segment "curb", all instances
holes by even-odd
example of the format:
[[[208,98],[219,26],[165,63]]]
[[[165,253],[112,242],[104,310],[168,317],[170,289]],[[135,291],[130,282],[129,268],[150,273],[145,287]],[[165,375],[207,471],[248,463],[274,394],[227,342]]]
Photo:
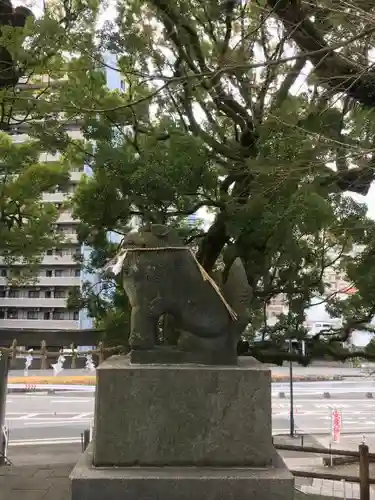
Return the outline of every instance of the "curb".
[[[8,394],[39,392],[47,392],[52,394],[56,392],[95,392],[96,386],[96,381],[87,377],[86,380],[77,380],[78,377],[71,376],[73,377],[65,378],[60,384],[59,377],[53,378],[41,377],[38,381],[38,377],[30,377],[21,382],[18,377],[11,377],[8,383]],[[293,382],[316,382],[323,381],[342,380],[342,376],[337,376],[333,377],[297,377],[293,378]],[[289,382],[289,377],[272,377],[271,381],[275,383],[280,382]],[[17,382],[13,382],[12,380],[16,378]]]
[[[66,386],[68,390],[72,385],[77,386],[89,386],[96,387],[96,376],[88,377],[73,376],[69,377],[63,377],[59,380],[60,377],[40,377],[34,376],[36,377],[10,377],[8,380],[8,386],[12,385],[23,386],[24,389],[30,389],[42,385],[46,387],[50,385],[55,386]],[[333,381],[341,381],[345,377],[339,376],[333,376],[329,377],[319,376],[297,376],[293,378],[293,382],[310,382]],[[289,382],[289,376],[271,376],[271,382],[276,383],[282,383]]]
[[[338,376],[299,376],[293,377],[293,382],[312,382],[333,381],[342,381],[345,377],[341,375],[336,375]],[[289,382],[290,379],[289,376],[272,376],[271,381],[274,382]]]
[[[7,390],[7,394],[26,393],[28,394],[33,393],[50,393],[50,394],[66,392],[85,393],[95,393],[96,387],[92,385],[71,385],[63,384],[65,385],[53,384],[46,385],[40,384],[9,384]]]

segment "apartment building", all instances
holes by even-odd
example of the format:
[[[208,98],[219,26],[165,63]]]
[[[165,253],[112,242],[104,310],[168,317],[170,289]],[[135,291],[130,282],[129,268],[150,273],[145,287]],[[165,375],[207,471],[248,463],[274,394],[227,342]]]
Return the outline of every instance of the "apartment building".
[[[78,165],[72,169],[69,184],[64,192],[60,191],[44,194],[44,201],[52,203],[62,210],[57,223],[57,229],[64,237],[64,243],[48,250],[43,259],[35,280],[28,285],[16,286],[10,286],[8,278],[10,271],[0,257],[0,328],[13,329],[54,329],[80,329],[80,311],[71,311],[67,309],[67,300],[70,290],[81,287],[81,271],[78,257],[81,253],[81,247],[78,243],[76,232],[78,221],[73,219],[71,211],[63,208],[63,204],[72,194],[83,173],[83,165]],[[27,123],[11,129],[11,135],[14,143],[22,143],[28,139],[27,130]],[[81,138],[79,124],[72,123],[67,126],[67,131],[72,138]],[[44,83],[40,81],[29,83],[20,82],[20,91],[26,87],[36,89]],[[58,157],[44,152],[39,159],[43,162],[55,161]],[[13,265],[17,268],[22,275],[22,265],[17,263]]]
[[[344,298],[356,292],[356,290],[341,271],[332,266],[326,269],[324,275],[324,281],[326,285],[326,289],[325,293],[326,297],[333,295],[339,298]],[[328,314],[325,310],[325,306],[322,297],[313,301],[310,308],[307,311],[307,319],[305,325],[313,334],[320,330],[331,327],[338,327],[339,320],[330,318]],[[267,317],[269,324],[274,324],[280,314],[286,314],[288,310],[287,304],[284,296],[281,294],[272,298],[267,308]],[[361,247],[356,247],[353,251],[354,255],[361,251]],[[320,302],[321,306],[317,307]]]
[[[66,210],[61,213],[57,223],[57,227],[64,237],[64,243],[48,251],[43,258],[38,275],[33,283],[27,286],[11,287],[8,282],[8,275],[9,271],[0,257],[0,328],[51,330],[72,330],[93,327],[92,319],[88,317],[86,310],[72,311],[67,309],[67,298],[72,290],[81,288],[83,282],[88,281],[96,282],[98,278],[82,270],[77,258],[80,255],[86,262],[91,250],[78,244],[76,232],[79,221],[72,218],[71,211]],[[90,170],[84,165],[77,165],[71,172],[70,182],[65,190],[44,194],[44,201],[54,203],[59,207],[73,194],[76,186],[82,176],[86,174],[90,175]],[[119,89],[123,88],[120,73],[113,69],[117,64],[116,58],[108,52],[103,56],[106,64],[103,68],[109,90]],[[46,81],[49,77],[40,76],[33,82],[19,82],[19,88],[32,88],[38,90]],[[21,126],[12,132],[13,142],[24,142],[27,138],[27,125]],[[79,124],[73,123],[67,125],[67,131],[70,137],[77,139],[82,138]],[[57,157],[50,154],[44,153],[41,158],[42,162],[55,161]],[[52,85],[58,84],[52,81]]]
[[[78,258],[81,253],[81,247],[78,243],[76,232],[78,221],[74,220],[70,211],[66,210],[61,212],[57,224],[57,229],[64,237],[64,243],[52,249],[48,250],[42,261],[36,280],[32,284],[25,286],[9,286],[8,279],[9,269],[4,265],[4,261],[0,259],[0,328],[55,329],[80,329],[80,311],[71,311],[67,309],[66,303],[70,290],[81,287],[81,272]],[[77,166],[71,173],[71,179],[66,191],[44,194],[44,200],[55,204],[59,209],[74,191],[75,187],[83,173],[83,167]],[[26,134],[18,134],[13,136],[14,142],[22,142],[27,138]],[[42,161],[51,161],[56,159],[46,153]],[[69,134],[74,137],[78,136],[79,130],[70,129]],[[22,267],[19,263],[19,270],[22,274]]]

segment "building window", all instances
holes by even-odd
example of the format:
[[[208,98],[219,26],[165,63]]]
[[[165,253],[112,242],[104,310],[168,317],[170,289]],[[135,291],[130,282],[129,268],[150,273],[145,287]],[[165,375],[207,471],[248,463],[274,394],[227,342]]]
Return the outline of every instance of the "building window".
[[[0,297],[2,298],[6,297],[6,291],[4,290],[0,290]]]
[[[80,269],[75,269],[75,277],[80,277],[81,272]]]
[[[59,270],[55,270],[54,272],[54,276],[57,277],[62,277],[62,271],[61,269]]]
[[[55,290],[54,294],[54,298],[64,298],[66,297],[66,293],[65,290]]]
[[[27,312],[27,319],[34,320],[38,319],[38,312],[34,310],[30,310],[28,311]]]
[[[52,249],[48,249],[46,253],[48,256],[54,255],[53,254],[53,250]]]
[[[7,314],[7,318],[10,319],[18,319],[18,310],[16,309],[8,309]]]
[[[2,277],[6,277],[7,275],[7,270],[5,269],[1,269],[0,272],[0,276]]]
[[[0,310],[0,319],[5,319],[5,312],[2,308],[2,310]]]
[[[49,290],[45,291],[45,298],[51,298],[51,292],[52,291]]]
[[[53,320],[63,320],[64,318],[64,312],[60,311],[54,311],[52,316],[53,318]]]
[[[29,290],[28,295],[29,298],[39,298],[40,296],[40,292],[37,290]]]
[[[19,290],[15,289],[9,289],[8,297],[11,298],[19,298],[20,292],[19,294]]]
[[[46,277],[52,277],[52,270],[46,270]]]
[[[60,249],[56,249],[55,251],[55,255],[59,257],[62,257],[63,255],[63,251]]]
[[[73,320],[79,320],[79,313],[78,311],[74,311],[73,314]]]
[[[44,312],[43,315],[43,319],[46,320],[50,320],[51,313],[49,312]]]

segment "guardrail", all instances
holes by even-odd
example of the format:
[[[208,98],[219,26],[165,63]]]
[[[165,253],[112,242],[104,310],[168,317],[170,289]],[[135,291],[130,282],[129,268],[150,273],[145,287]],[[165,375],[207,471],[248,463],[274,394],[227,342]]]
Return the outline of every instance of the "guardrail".
[[[375,453],[369,453],[369,447],[365,444],[360,444],[357,451],[321,448],[308,446],[295,446],[291,445],[275,444],[275,448],[279,450],[331,455],[351,457],[359,458],[359,476],[354,476],[317,472],[298,470],[291,470],[290,472],[296,477],[303,477],[327,480],[338,481],[344,480],[353,483],[359,483],[360,489],[360,500],[370,500],[370,485],[375,483],[375,478],[370,478],[369,469],[370,460],[375,460]]]

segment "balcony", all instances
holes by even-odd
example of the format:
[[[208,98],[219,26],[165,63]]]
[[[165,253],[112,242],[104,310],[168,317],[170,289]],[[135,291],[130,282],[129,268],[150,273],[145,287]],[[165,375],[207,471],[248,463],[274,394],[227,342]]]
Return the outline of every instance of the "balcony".
[[[76,266],[77,264],[76,260],[73,257],[73,255],[64,255],[60,256],[56,255],[45,255],[42,260],[41,265],[57,266],[63,265]],[[12,263],[12,265],[22,266],[24,265],[21,261],[17,261],[19,262]],[[4,258],[0,256],[0,266],[5,265]],[[77,250],[79,250],[79,247],[77,247]]]
[[[40,319],[36,320],[18,319],[0,319],[0,329],[13,329],[18,330],[22,329],[59,330],[80,330],[80,324],[78,320],[46,320]],[[15,332],[15,337],[16,339],[17,332]]]
[[[41,153],[39,157],[39,161],[42,163],[56,162],[60,160],[61,156],[60,152],[55,154],[44,152],[42,153]]]
[[[78,220],[73,218],[72,215],[73,214],[69,211],[64,211],[62,212],[61,212],[57,221],[57,224],[61,224],[68,223],[76,224],[79,222]]]
[[[65,308],[66,304],[67,298],[62,298],[58,299],[54,298],[46,298],[44,297],[40,298],[18,297],[19,298],[2,297],[0,300],[0,308],[8,307],[9,308],[32,308],[30,309],[39,308]]]
[[[69,193],[55,192],[53,193],[44,193],[43,196],[43,200],[44,202],[53,203],[61,203],[69,199]]]
[[[78,242],[77,234],[75,232],[69,233],[65,233],[65,232],[61,234],[62,238],[62,243],[67,244],[71,243],[72,244],[77,244]]]
[[[37,282],[32,284],[34,287],[40,285],[40,286],[57,287],[79,287],[81,282],[81,278],[74,276],[65,277],[61,277],[51,276],[53,277],[40,276]],[[9,286],[8,278],[4,277],[0,277],[0,286]],[[18,301],[21,299],[17,299]]]
[[[45,255],[42,261],[42,265],[50,265],[55,266],[66,265],[75,266],[78,264],[75,260],[72,255],[65,255],[61,256],[53,255]],[[1,258],[0,260],[0,265],[1,263]]]
[[[79,171],[74,171],[70,172],[70,178],[73,184],[74,183],[78,183],[81,179],[83,175],[85,175],[83,171],[81,170]]]

